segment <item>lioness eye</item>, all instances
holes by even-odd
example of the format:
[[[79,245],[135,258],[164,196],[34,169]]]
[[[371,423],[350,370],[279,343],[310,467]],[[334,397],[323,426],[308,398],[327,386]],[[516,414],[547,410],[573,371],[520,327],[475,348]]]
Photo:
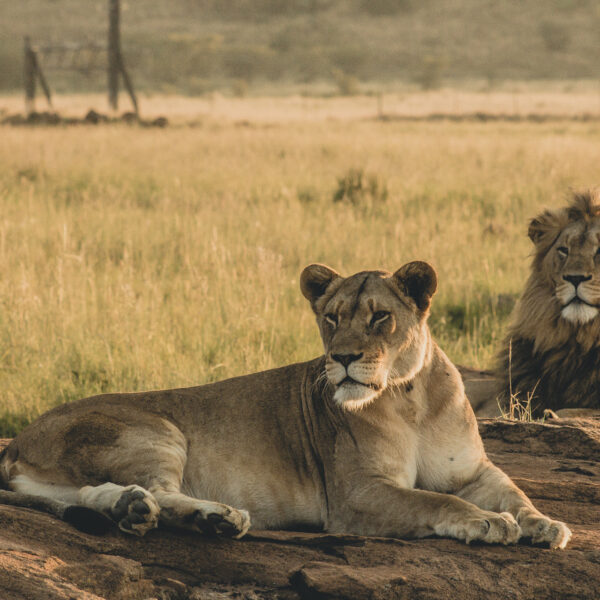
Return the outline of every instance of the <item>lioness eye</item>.
[[[568,248],[563,246],[557,248],[557,252],[561,258],[566,258],[564,257],[568,256]]]
[[[373,326],[378,323],[380,323],[386,320],[390,315],[390,313],[386,311],[376,311],[373,315],[370,322],[370,325]]]
[[[337,326],[338,322],[338,316],[332,313],[327,313],[329,314],[324,315],[325,320],[333,326]]]

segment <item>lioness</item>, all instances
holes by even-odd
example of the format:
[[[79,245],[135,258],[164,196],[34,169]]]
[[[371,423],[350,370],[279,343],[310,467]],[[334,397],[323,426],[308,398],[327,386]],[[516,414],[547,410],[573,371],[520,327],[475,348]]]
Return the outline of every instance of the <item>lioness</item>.
[[[345,278],[322,264],[309,265],[301,275],[301,289],[315,312],[325,348],[325,356],[306,362],[194,388],[131,394],[101,395],[58,407],[39,418],[12,441],[0,459],[1,479],[10,490],[91,508],[112,518],[124,532],[142,535],[162,522],[173,527],[241,536],[250,528],[250,514],[255,528],[307,528],[374,536],[422,537],[434,534],[466,540],[508,544],[525,537],[563,549],[572,535],[566,525],[543,516],[506,475],[487,460],[470,405],[466,399],[458,372],[432,339],[426,322],[437,281],[433,268],[424,262],[411,262],[394,273],[367,271]]]
[[[528,234],[535,246],[531,272],[523,293],[515,309],[513,320],[505,340],[497,371],[501,382],[500,399],[507,406],[512,392],[523,402],[530,398],[534,416],[540,416],[545,409],[557,410],[590,409],[600,415],[600,402],[600,198],[597,192],[575,193],[569,206],[553,211],[547,210],[530,221]]]

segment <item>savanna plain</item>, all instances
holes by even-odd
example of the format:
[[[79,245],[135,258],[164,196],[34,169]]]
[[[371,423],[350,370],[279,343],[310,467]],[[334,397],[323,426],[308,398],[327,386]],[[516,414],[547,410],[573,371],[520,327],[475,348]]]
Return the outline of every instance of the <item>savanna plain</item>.
[[[564,201],[569,189],[599,184],[600,124],[596,121],[509,122],[385,121],[372,118],[314,118],[253,120],[247,109],[244,118],[206,118],[161,129],[122,125],[62,127],[1,127],[0,137],[0,435],[11,436],[41,412],[57,404],[98,393],[190,386],[312,358],[322,351],[311,309],[299,290],[299,273],[310,262],[323,262],[345,274],[375,267],[392,271],[411,259],[430,261],[438,271],[439,285],[430,320],[435,337],[454,362],[485,368],[491,367],[515,300],[526,279],[531,248],[526,233],[529,218]]]

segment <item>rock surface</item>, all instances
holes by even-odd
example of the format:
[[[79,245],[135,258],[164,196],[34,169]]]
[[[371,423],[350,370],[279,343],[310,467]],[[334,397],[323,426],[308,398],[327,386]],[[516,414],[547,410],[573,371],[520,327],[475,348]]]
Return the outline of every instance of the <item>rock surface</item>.
[[[2,600],[100,599],[130,600],[152,598],[163,600],[205,600],[277,598],[288,599],[311,598],[383,599],[498,598],[505,599],[600,598],[600,419],[562,420],[546,424],[511,422],[481,419],[480,428],[490,458],[513,478],[544,513],[567,522],[574,534],[566,551],[554,551],[521,543],[517,546],[468,545],[449,539],[397,540],[289,532],[253,532],[240,541],[205,538],[183,532],[155,530],[140,539],[126,536],[115,529],[102,537],[89,536],[43,513],[10,506],[0,506],[0,596]]]

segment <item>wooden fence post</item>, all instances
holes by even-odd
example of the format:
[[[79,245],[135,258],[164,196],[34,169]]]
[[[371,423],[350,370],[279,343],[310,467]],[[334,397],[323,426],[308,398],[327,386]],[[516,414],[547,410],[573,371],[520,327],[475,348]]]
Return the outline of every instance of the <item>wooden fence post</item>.
[[[132,83],[130,79],[127,71],[124,64],[123,58],[121,54],[119,54],[119,63],[121,74],[122,74],[125,86],[128,92],[133,105],[136,116],[139,116],[139,112],[137,99],[134,91]]]
[[[133,105],[135,114],[139,115],[138,103],[131,80],[125,67],[120,44],[120,0],[109,0],[108,62],[108,81],[109,105],[114,111],[118,110],[119,74],[123,77],[124,83]],[[52,109],[51,92],[44,75],[38,57],[38,52],[31,44],[30,39],[27,35],[24,39],[24,81],[26,112],[30,114],[35,111],[36,79],[39,80],[49,105]],[[62,46],[63,52],[68,47]]]
[[[37,52],[33,50],[33,56],[35,69],[35,73],[38,78],[50,109],[54,109],[53,108],[50,89],[43,72],[39,61]]]
[[[110,107],[116,111],[118,107],[119,76],[120,64],[120,12],[119,0],[109,0],[109,20],[108,43],[108,80],[109,102]]]
[[[120,0],[109,0],[109,22],[108,45],[108,73],[109,103],[112,109],[116,111],[118,107],[119,79],[119,74],[122,75],[125,86],[130,97],[134,108],[135,114],[139,114],[137,99],[133,87],[132,83],[125,66],[121,50],[120,35]]]
[[[31,47],[30,39],[27,35],[24,39],[24,78],[25,100],[25,105],[27,114],[34,112],[35,108],[36,78],[35,80],[36,70],[36,64],[35,55]]]

